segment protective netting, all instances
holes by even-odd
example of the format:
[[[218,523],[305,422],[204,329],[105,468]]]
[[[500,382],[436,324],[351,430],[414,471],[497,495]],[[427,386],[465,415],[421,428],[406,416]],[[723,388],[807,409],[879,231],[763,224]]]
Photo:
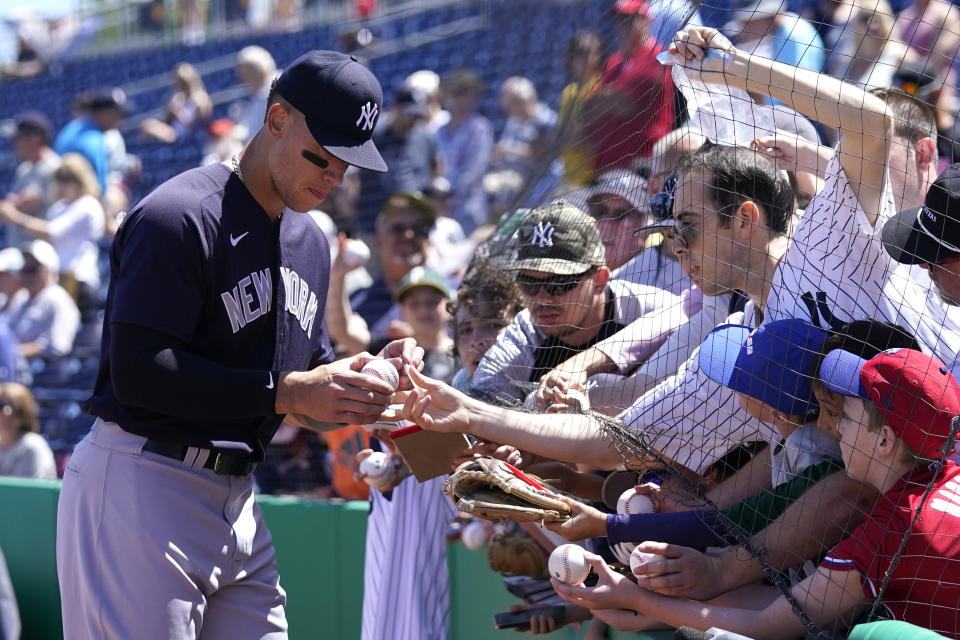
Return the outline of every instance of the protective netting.
[[[955,82],[960,10],[947,3],[908,3],[893,8],[883,0],[842,3],[757,2],[740,7],[674,2],[616,2],[601,22],[570,37],[565,61],[575,80],[562,91],[555,133],[529,176],[503,205],[497,230],[480,252],[515,273],[526,307],[485,355],[470,383],[473,396],[533,413],[558,412],[553,424],[562,432],[565,412],[590,414],[590,428],[613,444],[618,462],[641,481],[655,474],[671,510],[695,510],[723,542],[703,546],[733,549],[779,592],[808,635],[844,635],[853,623],[894,616],[956,638],[959,557],[953,472],[954,422],[928,417],[930,405],[950,414],[960,334],[953,281],[960,249],[960,185],[952,164],[957,111]],[[903,364],[881,390],[863,372],[908,348],[936,358],[928,371]],[[849,435],[853,424],[872,434],[884,424],[911,448],[895,457],[877,440]],[[546,419],[530,419],[549,438],[558,437]],[[912,394],[913,405],[896,410],[896,394]]]

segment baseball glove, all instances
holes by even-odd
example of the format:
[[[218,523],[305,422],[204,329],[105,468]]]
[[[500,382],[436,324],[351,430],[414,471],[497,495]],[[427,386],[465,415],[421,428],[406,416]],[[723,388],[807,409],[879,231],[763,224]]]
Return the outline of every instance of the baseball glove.
[[[538,578],[544,578],[549,576],[547,555],[532,537],[524,531],[508,531],[494,535],[490,542],[487,556],[489,566],[496,572],[507,575],[517,575]]]
[[[494,521],[503,519],[521,522],[535,522],[546,523],[569,519],[571,511],[568,505],[557,498],[556,492],[547,484],[535,476],[528,476],[511,465],[491,457],[481,457],[463,464],[454,471],[444,485],[444,491],[462,512]]]

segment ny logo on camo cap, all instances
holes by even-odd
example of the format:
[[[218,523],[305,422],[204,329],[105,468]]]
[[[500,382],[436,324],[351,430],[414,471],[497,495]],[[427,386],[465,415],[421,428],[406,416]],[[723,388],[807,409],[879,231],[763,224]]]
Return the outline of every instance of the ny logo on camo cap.
[[[545,223],[541,220],[533,229],[532,239],[530,244],[535,244],[542,248],[546,246],[553,246],[552,237],[553,237],[554,227],[549,221]]]

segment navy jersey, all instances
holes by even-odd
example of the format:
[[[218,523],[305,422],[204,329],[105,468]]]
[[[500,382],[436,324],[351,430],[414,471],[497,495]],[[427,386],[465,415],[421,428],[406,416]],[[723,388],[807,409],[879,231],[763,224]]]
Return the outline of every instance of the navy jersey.
[[[166,182],[132,208],[119,229],[111,250],[111,282],[107,301],[100,368],[94,392],[84,409],[93,415],[120,425],[124,430],[158,440],[200,447],[220,447],[251,452],[259,460],[283,416],[267,415],[228,419],[190,418],[190,407],[177,407],[177,417],[122,404],[115,395],[110,366],[111,323],[129,323],[169,335],[181,342],[185,351],[232,368],[263,371],[264,385],[274,382],[278,371],[305,370],[332,360],[333,354],[323,320],[329,278],[330,254],[325,236],[309,215],[289,211],[274,223],[236,176],[226,166],[218,164],[186,172]]]

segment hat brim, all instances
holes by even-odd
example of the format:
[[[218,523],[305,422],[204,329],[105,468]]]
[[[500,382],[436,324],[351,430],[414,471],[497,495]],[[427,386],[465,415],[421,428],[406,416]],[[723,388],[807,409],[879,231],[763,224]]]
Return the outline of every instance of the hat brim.
[[[330,154],[348,164],[361,168],[381,172],[386,172],[388,168],[372,139],[359,143],[353,138],[334,132],[307,118],[306,122],[310,131],[316,142]]]
[[[838,349],[834,349],[824,356],[820,366],[819,375],[820,379],[828,389],[844,396],[864,398],[869,397],[860,379],[860,371],[866,360],[853,353]]]
[[[699,351],[699,366],[702,372],[709,378],[725,386],[730,387],[739,357],[751,329],[741,325],[730,325],[724,327],[720,327],[710,332],[702,344]]]
[[[946,248],[939,243],[920,226],[918,219],[920,208],[913,208],[902,211],[884,224],[881,235],[884,246],[887,251],[895,261],[905,264],[931,264],[960,255],[956,252]]]
[[[677,227],[675,220],[671,218],[662,221],[643,226],[633,231],[633,236],[636,237],[646,233],[661,232],[675,231]]]
[[[522,270],[537,271],[557,275],[576,275],[584,273],[590,269],[599,266],[583,262],[577,262],[557,259],[555,258],[525,258],[527,259],[517,260],[510,265],[509,269],[518,271]]]

